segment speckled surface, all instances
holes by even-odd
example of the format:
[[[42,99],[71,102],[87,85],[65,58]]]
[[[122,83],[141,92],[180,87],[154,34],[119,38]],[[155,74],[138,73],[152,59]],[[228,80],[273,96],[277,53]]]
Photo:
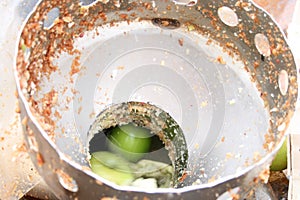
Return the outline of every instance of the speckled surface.
[[[274,18],[279,24],[287,35],[290,42],[291,43],[296,43],[299,41],[295,40],[290,40],[290,35],[289,29],[292,19],[295,7],[297,0],[272,0],[274,1],[266,0],[255,0],[256,3],[261,6],[273,16]],[[275,174],[277,175],[273,177],[274,179],[270,183],[274,189],[275,188],[276,188],[276,192],[283,188],[283,192],[279,194],[277,194],[278,199],[286,199],[287,197],[287,191],[288,181],[285,176],[285,175],[281,173],[279,177],[284,179],[284,181],[277,181],[279,180],[275,178],[278,177],[278,173]],[[299,126],[296,126],[294,122],[293,129],[291,130],[299,130]],[[297,116],[300,114],[300,110],[298,105],[298,109],[296,114],[296,119],[298,119]],[[300,60],[297,57],[296,60]],[[280,187],[281,185],[281,188],[277,188]]]
[[[300,28],[299,24],[300,14],[300,0],[275,0],[271,1],[265,0],[253,0],[262,7],[273,16],[274,20],[277,21],[280,26],[283,30],[287,37],[289,45],[293,52],[296,63],[299,70],[300,62],[300,51],[299,44]],[[293,151],[293,149],[299,149],[299,142],[296,142],[296,136],[299,136],[300,132],[299,120],[300,120],[300,107],[298,103],[295,113],[290,125],[289,129],[288,134],[290,134],[290,152],[291,152],[288,156],[289,161],[288,168],[285,173],[281,172],[272,172],[269,180],[269,184],[273,190],[275,195],[277,199],[292,199],[290,200],[299,199],[296,196],[295,191],[299,191],[299,180],[297,184],[296,171],[299,171],[298,167],[293,159],[297,155]],[[299,102],[299,96],[297,101]]]

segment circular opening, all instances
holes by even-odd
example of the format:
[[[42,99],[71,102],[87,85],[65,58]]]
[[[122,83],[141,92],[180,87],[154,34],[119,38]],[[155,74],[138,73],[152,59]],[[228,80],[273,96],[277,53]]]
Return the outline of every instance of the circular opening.
[[[270,45],[268,39],[264,34],[260,33],[256,34],[254,39],[255,45],[260,54],[262,54],[264,56],[270,56],[271,52],[270,49]]]
[[[218,14],[219,18],[223,21],[222,22],[229,26],[233,27],[238,25],[238,17],[236,13],[230,8],[226,6],[225,6],[218,8]]]
[[[71,192],[78,192],[79,188],[76,181],[73,178],[63,171],[59,169],[60,170],[56,170],[56,175],[57,173],[58,180],[62,187]]]
[[[278,76],[278,81],[279,89],[282,95],[286,95],[288,90],[289,83],[288,74],[286,70],[281,70]]]
[[[130,102],[113,105],[109,107],[97,116],[88,133],[89,141],[89,152],[91,155],[90,164],[93,171],[99,175],[107,179],[120,185],[126,185],[137,186],[142,183],[146,184],[150,184],[152,188],[163,187],[161,188],[177,187],[187,166],[188,154],[188,150],[183,133],[179,126],[171,116],[159,108],[149,104],[138,102]]]

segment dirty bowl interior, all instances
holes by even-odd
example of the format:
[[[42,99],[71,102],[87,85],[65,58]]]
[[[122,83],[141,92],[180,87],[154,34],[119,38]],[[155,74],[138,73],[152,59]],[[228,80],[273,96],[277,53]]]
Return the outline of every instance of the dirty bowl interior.
[[[290,51],[278,27],[264,12],[248,1],[203,1],[197,2],[141,1],[41,1],[25,25],[20,39],[16,65],[17,84],[21,100],[22,115],[28,143],[33,158],[39,171],[59,197],[91,196],[96,197],[115,194],[117,197],[127,190],[137,191],[127,194],[129,199],[135,195],[175,194],[196,192],[200,195],[210,195],[204,188],[211,187],[216,188],[214,196],[218,196],[235,185],[224,186],[223,182],[229,182],[246,174],[248,181],[257,176],[255,169],[263,170],[278,147],[293,111],[297,93],[295,65]],[[169,189],[147,192],[147,189],[121,188],[95,175],[88,170],[87,151],[88,137],[87,133],[97,114],[111,105],[129,101],[148,102],[162,109],[173,117],[183,130],[187,144],[189,155],[186,176],[179,189]],[[89,194],[91,187],[100,189]],[[240,183],[247,183],[242,179]],[[90,188],[84,191],[85,186]]]

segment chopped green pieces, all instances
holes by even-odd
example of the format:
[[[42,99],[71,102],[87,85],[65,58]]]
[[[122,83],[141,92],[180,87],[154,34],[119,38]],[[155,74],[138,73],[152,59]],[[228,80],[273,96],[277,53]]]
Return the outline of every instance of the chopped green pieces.
[[[92,156],[90,160],[90,163],[92,171],[98,175],[110,181],[122,186],[130,185],[133,182],[134,178],[133,174],[129,172],[120,171],[120,170],[112,168],[109,167],[104,165],[103,163],[98,160],[93,156]]]
[[[128,161],[121,157],[115,154],[105,151],[98,151],[100,152],[96,152],[92,153],[92,157],[94,157],[97,161],[102,163],[104,165],[110,168],[125,172],[130,172],[131,174],[131,170],[129,166],[130,163]]]
[[[100,151],[92,153],[90,161],[91,168],[93,172],[106,179],[119,185],[124,186],[136,186],[150,188],[168,188],[173,186],[173,167],[165,163],[158,162],[150,160],[141,160],[136,163],[130,162],[119,156],[113,153],[105,151]]]
[[[173,168],[172,166],[165,163],[149,160],[142,160],[137,163],[137,164],[133,166],[135,174],[133,174],[137,177],[151,178],[155,178],[157,181],[158,186],[161,188],[167,188],[172,187],[173,183],[172,181],[173,179]]]

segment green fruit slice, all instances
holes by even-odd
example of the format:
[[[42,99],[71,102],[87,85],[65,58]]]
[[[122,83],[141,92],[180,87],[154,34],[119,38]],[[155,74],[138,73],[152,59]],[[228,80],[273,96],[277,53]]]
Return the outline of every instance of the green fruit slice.
[[[92,153],[92,157],[93,157],[99,162],[107,167],[121,171],[131,173],[132,171],[129,166],[130,164],[128,161],[121,157],[117,155],[110,152],[104,151],[98,151],[100,152],[96,152]]]
[[[149,130],[145,128],[139,127],[132,124],[125,124],[127,125],[118,126],[113,129],[111,134],[108,135],[109,140],[109,144],[108,145],[111,151],[123,156],[130,161],[134,162],[142,158],[144,154],[145,153],[149,152],[151,144],[151,135]]]
[[[287,137],[279,150],[276,155],[270,167],[270,170],[275,171],[279,171],[283,170],[287,168]]]
[[[108,167],[99,162],[93,155],[90,160],[90,165],[93,172],[102,177],[121,186],[127,186],[129,185],[133,182],[134,178],[134,177],[132,173],[124,172],[114,169]]]

